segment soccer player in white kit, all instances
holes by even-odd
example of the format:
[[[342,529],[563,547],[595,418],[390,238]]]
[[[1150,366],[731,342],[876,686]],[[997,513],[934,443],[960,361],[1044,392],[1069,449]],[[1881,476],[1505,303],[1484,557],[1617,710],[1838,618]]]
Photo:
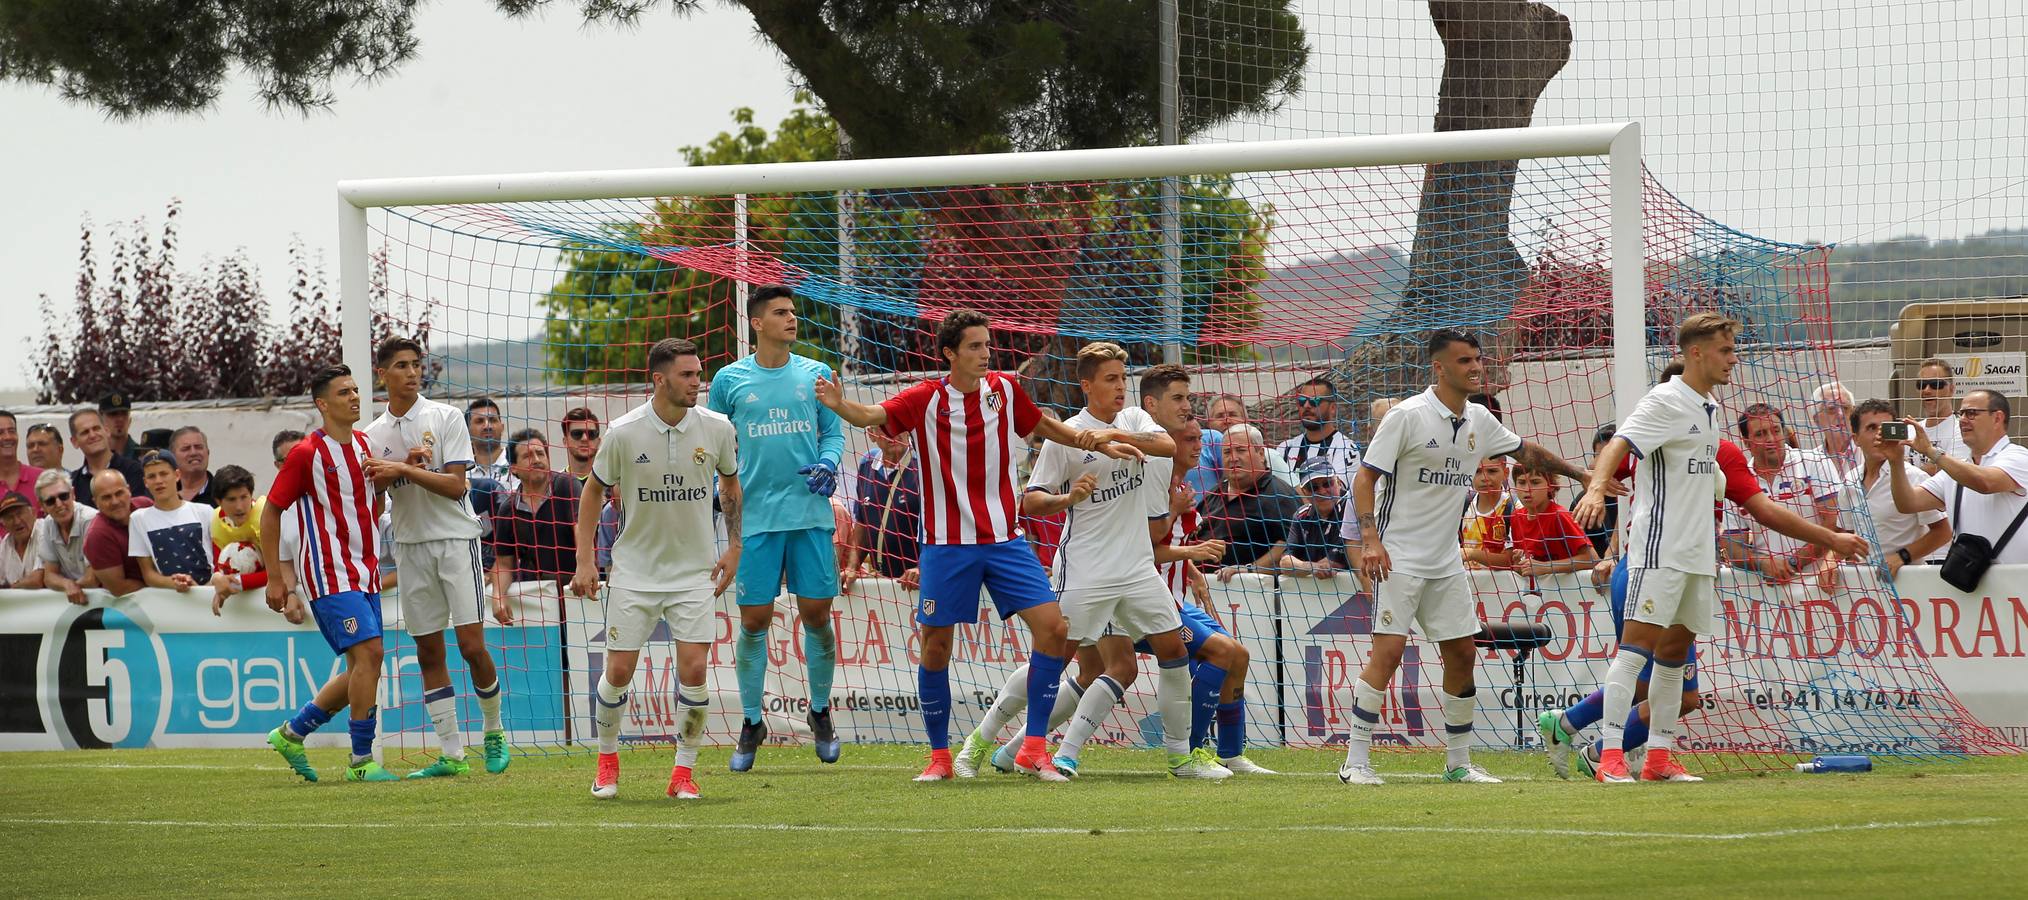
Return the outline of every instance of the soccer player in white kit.
[[[1581,526],[1594,527],[1603,520],[1605,487],[1629,452],[1642,461],[1636,475],[1625,548],[1628,583],[1624,628],[1606,683],[1601,755],[1595,778],[1604,783],[1633,783],[1624,758],[1623,735],[1642,669],[1652,662],[1648,693],[1651,738],[1640,780],[1696,782],[1671,755],[1679,732],[1685,662],[1697,636],[1714,634],[1717,620],[1715,531],[1707,510],[1723,492],[1716,457],[1722,427],[1710,390],[1729,381],[1736,362],[1735,337],[1739,323],[1713,312],[1690,315],[1679,324],[1678,344],[1685,372],[1650,389],[1595,459],[1591,484],[1573,512]]]
[[[1167,762],[1172,776],[1221,779],[1231,772],[1190,751],[1188,729],[1191,712],[1189,652],[1180,634],[1181,621],[1174,598],[1155,566],[1150,522],[1167,523],[1173,440],[1144,409],[1126,406],[1126,351],[1114,342],[1093,342],[1077,352],[1077,374],[1088,406],[1065,423],[1075,429],[1110,429],[1148,455],[1146,461],[1114,458],[1062,444],[1044,445],[1023,496],[1024,512],[1034,517],[1068,512],[1051,573],[1074,645],[1094,643],[1111,632],[1126,640],[1103,642],[1101,652],[1122,655],[1132,665],[1131,641],[1145,638],[1158,660],[1157,706],[1163,716]],[[1075,777],[1082,747],[1122,699],[1125,687],[1111,675],[1101,675],[1083,694],[1053,760],[1057,770]]]
[[[453,629],[483,715],[485,767],[488,772],[504,772],[510,760],[501,712],[502,692],[495,663],[485,643],[483,618],[488,606],[481,569],[480,523],[468,500],[466,471],[474,459],[465,416],[459,409],[421,396],[424,370],[422,347],[409,337],[393,337],[376,347],[375,372],[388,390],[389,405],[365,430],[373,456],[363,464],[367,475],[388,495],[403,624],[415,643],[425,705],[440,744],[441,758],[408,778],[445,777],[469,772],[446,655],[444,630]]]
[[[613,422],[595,458],[580,502],[575,534],[578,565],[570,590],[585,599],[597,596],[596,536],[607,490],[617,490],[623,525],[613,547],[606,596],[605,670],[593,699],[599,755],[592,796],[605,800],[617,796],[619,731],[640,652],[659,622],[667,622],[676,650],[680,698],[679,743],[667,793],[678,800],[700,797],[692,774],[707,717],[706,665],[715,627],[715,599],[733,581],[741,551],[742,497],[733,424],[723,415],[695,406],[702,387],[702,361],[692,342],[671,337],[652,346],[648,359],[653,397]],[[717,553],[712,510],[714,476],[729,543],[724,553]]]
[[[1484,390],[1484,362],[1478,340],[1460,331],[1444,329],[1431,333],[1426,351],[1436,377],[1433,387],[1396,405],[1382,420],[1354,479],[1353,492],[1363,543],[1361,570],[1375,586],[1371,652],[1354,688],[1354,706],[1346,759],[1338,775],[1347,784],[1375,785],[1384,783],[1370,765],[1370,747],[1386,690],[1401,662],[1412,619],[1424,637],[1437,644],[1442,660],[1441,702],[1447,755],[1443,780],[1467,783],[1499,783],[1469,759],[1475,710],[1475,637],[1481,629],[1474,595],[1458,541],[1458,514],[1472,488],[1473,474],[1484,459],[1506,455],[1526,458],[1580,480],[1584,471],[1509,431],[1484,407],[1466,398]]]

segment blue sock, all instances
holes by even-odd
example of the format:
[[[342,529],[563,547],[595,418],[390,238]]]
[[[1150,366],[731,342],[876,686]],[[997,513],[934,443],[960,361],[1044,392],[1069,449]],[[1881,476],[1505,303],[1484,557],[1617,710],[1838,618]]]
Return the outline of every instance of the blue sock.
[[[1573,734],[1586,728],[1603,718],[1604,712],[1604,691],[1601,687],[1575,705],[1563,711],[1568,730]]]
[[[920,708],[926,733],[932,750],[948,749],[951,702],[948,670],[935,670],[919,667],[918,675]]]
[[[364,718],[357,718],[349,720],[349,728],[352,750],[352,756],[355,763],[371,757],[372,745],[377,729],[377,710],[370,710]]]
[[[1630,712],[1623,735],[1623,748],[1629,750],[1644,745],[1649,736],[1649,723],[1641,718],[1639,704]]]
[[[767,631],[748,631],[742,624],[737,642],[735,667],[737,684],[741,700],[743,714],[747,722],[762,722],[762,707],[764,691],[764,681],[767,665],[765,640]]]
[[[1245,733],[1245,700],[1243,698],[1230,702],[1220,703],[1217,708],[1217,752],[1220,758],[1228,759],[1239,756],[1243,753]]]
[[[1061,675],[1067,663],[1065,658],[1033,651],[1030,656],[1027,683],[1028,708],[1025,735],[1031,737],[1046,737],[1049,730],[1049,718],[1056,702],[1061,684]]]
[[[313,703],[307,703],[298,713],[285,724],[285,730],[299,740],[313,733],[332,718],[333,713],[325,711]]]
[[[819,629],[814,629],[807,624],[803,625],[803,641],[811,707],[814,712],[822,712],[828,709],[836,665],[836,642],[833,627],[827,622]]]
[[[1192,696],[1192,714],[1190,726],[1190,747],[1194,749],[1206,745],[1212,723],[1219,709],[1219,697],[1227,672],[1223,669],[1211,663],[1200,663],[1193,667]]]

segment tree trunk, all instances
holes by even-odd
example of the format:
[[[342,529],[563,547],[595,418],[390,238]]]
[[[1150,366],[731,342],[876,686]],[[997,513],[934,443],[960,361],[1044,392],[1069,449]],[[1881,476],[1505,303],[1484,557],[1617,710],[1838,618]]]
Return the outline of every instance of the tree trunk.
[[[1510,161],[1435,164],[1428,167],[1422,189],[1404,299],[1383,337],[1373,338],[1348,360],[1338,377],[1364,399],[1418,392],[1428,381],[1422,337],[1433,324],[1502,321],[1527,284],[1526,266],[1510,239],[1510,215],[1518,164]],[[1541,94],[1571,56],[1572,32],[1569,19],[1544,3],[1531,0],[1431,0],[1429,14],[1446,51],[1434,125],[1435,131],[1528,127]],[[1504,376],[1489,370],[1488,385],[1505,384]],[[1507,354],[1489,347],[1489,357],[1503,361]]]

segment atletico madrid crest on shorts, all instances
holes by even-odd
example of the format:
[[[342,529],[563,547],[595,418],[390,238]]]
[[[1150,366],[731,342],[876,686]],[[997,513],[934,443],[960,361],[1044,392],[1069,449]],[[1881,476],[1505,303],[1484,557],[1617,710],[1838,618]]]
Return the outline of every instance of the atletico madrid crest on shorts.
[[[357,633],[358,627],[358,621],[356,617],[346,617],[342,623],[342,627],[347,634],[353,634]]]

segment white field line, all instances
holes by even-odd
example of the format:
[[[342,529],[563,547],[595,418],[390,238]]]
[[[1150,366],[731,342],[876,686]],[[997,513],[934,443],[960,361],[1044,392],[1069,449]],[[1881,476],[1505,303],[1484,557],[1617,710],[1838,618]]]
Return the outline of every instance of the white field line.
[[[1721,833],[1626,831],[1583,829],[1362,825],[1198,826],[1069,828],[1065,827],[911,827],[762,823],[491,821],[368,823],[217,821],[187,820],[47,818],[0,818],[0,826],[43,827],[197,828],[244,830],[299,830],[443,828],[465,830],[488,828],[776,832],[914,835],[1043,835],[1261,833],[1403,834],[1594,838],[1730,842],[1836,833],[1983,826],[2000,823],[1994,818],[1850,823],[1759,831]]]

